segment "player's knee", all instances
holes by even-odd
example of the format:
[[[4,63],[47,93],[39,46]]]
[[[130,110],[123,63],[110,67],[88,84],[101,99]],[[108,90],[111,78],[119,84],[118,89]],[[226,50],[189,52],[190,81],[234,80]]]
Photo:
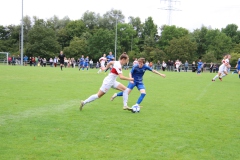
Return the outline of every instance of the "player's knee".
[[[141,96],[145,97],[146,95],[146,93],[141,93]]]

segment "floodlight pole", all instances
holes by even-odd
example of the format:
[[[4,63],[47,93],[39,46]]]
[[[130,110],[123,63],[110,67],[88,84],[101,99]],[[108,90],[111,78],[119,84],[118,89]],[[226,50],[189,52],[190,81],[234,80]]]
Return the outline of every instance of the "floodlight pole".
[[[22,14],[21,27],[21,65],[23,65],[23,0],[22,1]]]
[[[117,22],[118,16],[117,18],[118,14],[116,17],[116,25],[115,38],[115,60],[117,60],[116,54],[117,40]]]

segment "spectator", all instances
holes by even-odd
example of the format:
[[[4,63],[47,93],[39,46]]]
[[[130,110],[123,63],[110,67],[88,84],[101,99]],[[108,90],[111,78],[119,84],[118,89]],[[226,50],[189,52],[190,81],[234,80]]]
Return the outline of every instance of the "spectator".
[[[50,57],[49,62],[51,67],[53,67],[53,59],[51,58]]]
[[[184,69],[186,73],[188,70],[189,65],[187,59],[184,65]]]
[[[15,65],[15,59],[14,54],[11,58],[12,60],[11,64],[12,62],[12,65]]]
[[[91,70],[93,67],[93,63],[92,58],[89,62]]]
[[[167,71],[170,71],[171,62],[172,61],[168,60],[167,65]]]
[[[159,71],[161,67],[161,66],[159,59],[156,65],[157,72],[158,71]]]
[[[174,63],[172,59],[170,62],[170,71],[174,71]]]
[[[23,59],[25,67],[26,66],[27,66],[28,57],[25,55]]]
[[[210,68],[210,73],[214,72],[213,71],[213,67],[214,65],[211,61],[210,65],[209,70]]]
[[[192,72],[195,72],[196,70],[196,64],[194,60],[192,63]]]
[[[164,72],[167,66],[167,65],[164,60],[162,63],[162,69]]]
[[[54,67],[57,67],[58,59],[55,55],[54,61],[53,59]]]
[[[8,64],[11,65],[12,59],[13,58],[9,56],[8,59]]]
[[[46,58],[43,58],[42,61],[43,66],[46,67]]]
[[[149,65],[150,68],[153,69],[153,62],[150,62]]]
[[[99,67],[99,62],[97,62],[96,65],[96,69],[100,68]]]

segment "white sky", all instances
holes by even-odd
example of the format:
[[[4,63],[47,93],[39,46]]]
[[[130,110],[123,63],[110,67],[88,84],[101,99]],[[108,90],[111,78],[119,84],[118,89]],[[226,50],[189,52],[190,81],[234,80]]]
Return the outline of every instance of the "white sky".
[[[159,9],[160,8],[168,8],[168,3],[163,0],[23,0],[24,6],[23,16],[27,15],[31,17],[35,16],[45,20],[54,16],[55,15],[59,17],[60,19],[67,16],[72,20],[80,19],[84,13],[88,10],[102,15],[113,8],[114,9],[121,10],[126,19],[130,16],[136,17],[140,17],[143,23],[145,19],[151,16],[153,19],[155,24],[159,27],[164,24],[168,24],[168,11]],[[176,26],[185,28],[191,31],[195,29],[199,28],[203,25],[214,29],[216,28],[220,29],[226,27],[227,24],[234,24],[238,25],[240,31],[240,0],[172,0],[172,7],[182,11],[171,11],[171,24]],[[0,25],[6,26],[12,24],[17,25],[21,23],[22,9],[22,0],[1,0],[0,19]]]

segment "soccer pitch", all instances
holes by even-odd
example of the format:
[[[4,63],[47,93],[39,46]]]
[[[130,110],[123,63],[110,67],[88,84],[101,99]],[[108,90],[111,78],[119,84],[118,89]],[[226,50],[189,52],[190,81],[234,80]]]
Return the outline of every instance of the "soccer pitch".
[[[147,94],[141,105],[142,106],[140,113],[133,113],[122,110],[122,98],[117,97],[114,101],[110,101],[110,97],[117,91],[112,89],[101,98],[84,106],[83,111],[79,111],[80,100],[85,99],[98,91],[105,76],[104,72],[98,75],[96,69],[80,71],[76,68],[63,68],[62,72],[59,67],[55,68],[47,67],[11,66],[0,65],[0,86],[1,91],[0,98],[0,159],[34,159],[38,160],[47,159],[117,159],[132,160],[141,159],[145,160],[150,159],[182,160],[205,159],[229,160],[240,159],[240,130],[239,79],[237,74],[229,74],[221,83],[218,79],[214,82],[211,81],[215,74],[206,72],[200,75],[190,72],[161,72],[166,74],[166,79],[148,71],[145,73],[144,80]],[[135,87],[129,97],[128,106],[135,104],[140,94]],[[127,85],[128,81],[117,80]],[[124,71],[124,75],[128,76],[129,71]]]

